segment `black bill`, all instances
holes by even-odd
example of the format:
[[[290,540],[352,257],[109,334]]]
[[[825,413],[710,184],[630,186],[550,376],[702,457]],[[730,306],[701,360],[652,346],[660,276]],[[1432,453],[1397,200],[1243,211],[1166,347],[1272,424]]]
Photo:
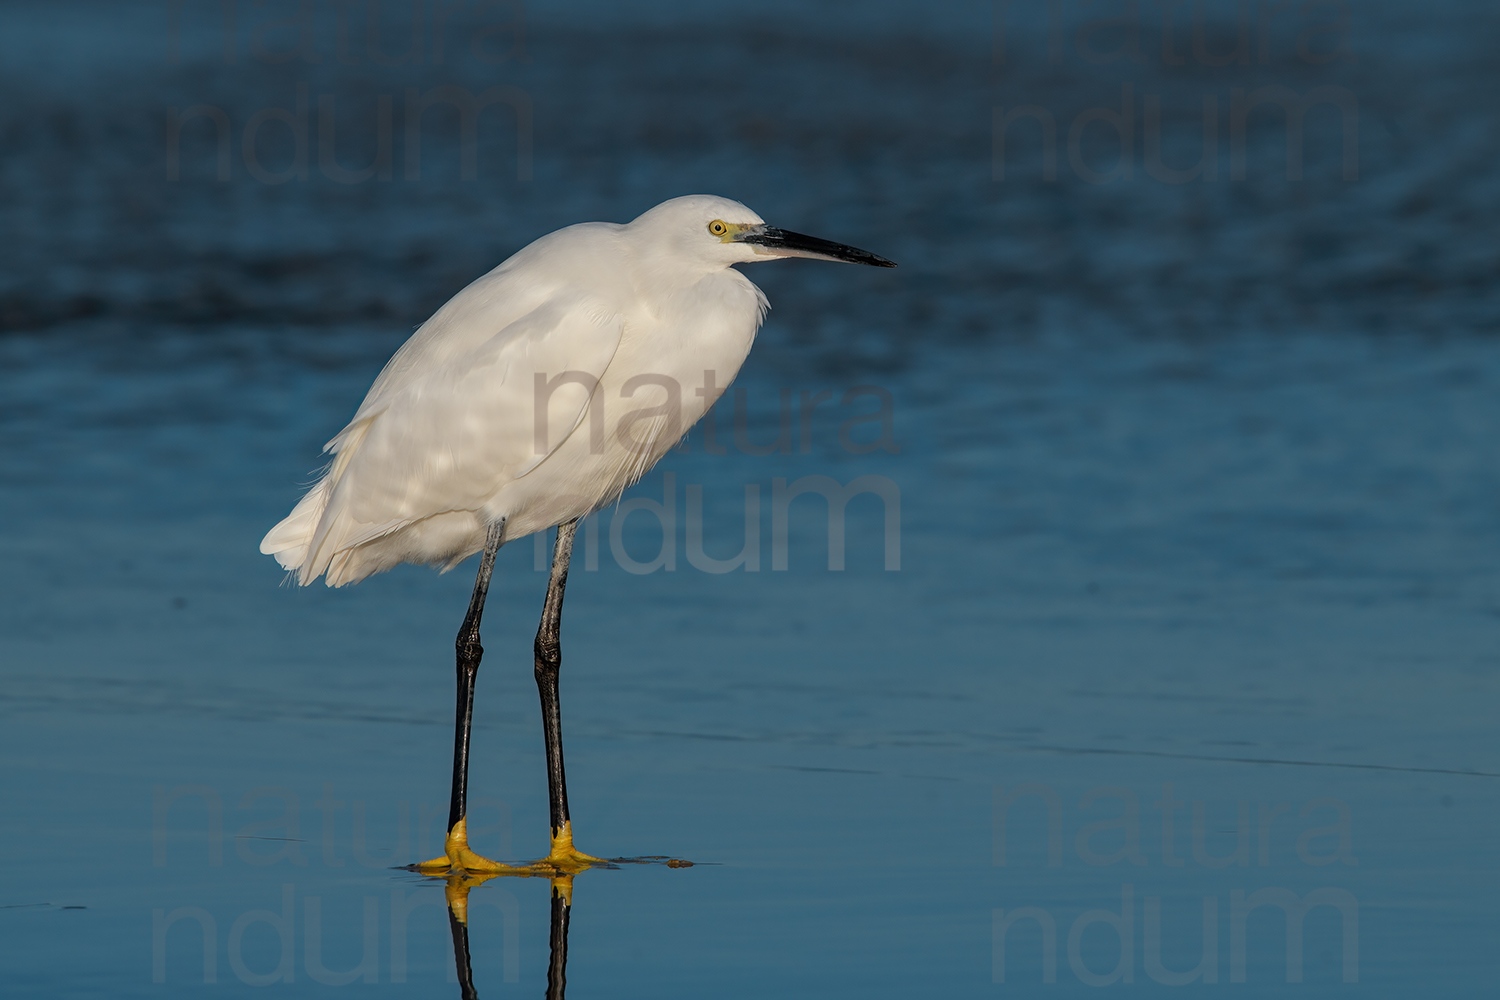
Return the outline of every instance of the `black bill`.
[[[895,262],[863,250],[818,238],[767,226],[758,226],[744,231],[737,237],[738,241],[767,249],[768,255],[791,257],[800,257],[847,262],[882,267],[896,267]]]

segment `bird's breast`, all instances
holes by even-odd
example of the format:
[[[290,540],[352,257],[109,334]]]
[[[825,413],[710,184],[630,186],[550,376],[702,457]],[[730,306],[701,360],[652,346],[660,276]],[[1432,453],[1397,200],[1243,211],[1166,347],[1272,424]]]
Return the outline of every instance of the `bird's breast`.
[[[708,410],[737,375],[751,347],[765,309],[763,294],[738,272],[726,271],[649,308],[627,311],[617,351],[600,379],[588,412],[564,443],[532,472],[503,489],[495,501],[496,512],[515,518],[517,530],[536,530],[560,519],[552,509],[560,496],[572,497],[573,517],[610,502],[648,471]],[[533,527],[530,512],[545,499],[550,512]]]
[[[653,449],[657,458],[697,422],[738,373],[750,350],[763,313],[760,291],[736,272],[729,271],[698,284],[660,309],[627,322],[618,351],[602,381],[602,396],[608,423],[627,430],[651,418],[658,421],[657,435],[666,439]],[[621,441],[628,446],[641,436],[626,434]]]

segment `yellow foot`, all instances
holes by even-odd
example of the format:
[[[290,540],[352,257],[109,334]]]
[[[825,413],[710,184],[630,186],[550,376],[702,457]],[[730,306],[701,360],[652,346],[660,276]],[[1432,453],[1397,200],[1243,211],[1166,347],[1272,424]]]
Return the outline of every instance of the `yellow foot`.
[[[484,857],[470,850],[467,839],[466,819],[460,819],[448,833],[445,844],[445,855],[414,865],[414,870],[427,874],[436,875],[465,872],[500,875],[528,875],[539,874],[526,866],[510,866]]]
[[[548,857],[534,864],[550,866],[559,874],[571,875],[597,864],[607,864],[607,860],[583,853],[574,847],[570,821],[565,821],[561,829],[553,835]]]
[[[445,855],[413,865],[412,870],[431,875],[461,874],[466,873],[523,877],[571,875],[607,861],[578,851],[573,844],[570,822],[553,837],[548,857],[522,865],[509,865],[491,860],[472,851],[467,843],[466,820],[462,818],[449,832],[445,844]]]

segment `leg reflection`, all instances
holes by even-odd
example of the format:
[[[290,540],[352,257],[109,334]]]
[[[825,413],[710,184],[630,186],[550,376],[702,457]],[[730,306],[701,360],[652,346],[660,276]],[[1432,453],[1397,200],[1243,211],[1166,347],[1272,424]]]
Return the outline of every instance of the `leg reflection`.
[[[551,887],[549,944],[550,948],[550,957],[548,970],[546,1000],[563,1000],[566,986],[566,972],[569,920],[572,891],[572,875],[553,879]]]
[[[474,985],[467,919],[469,894],[472,888],[495,876],[489,875],[453,875],[447,880],[446,895],[456,968],[463,1000],[477,1000],[478,994]],[[549,946],[550,952],[547,979],[546,1000],[563,1000],[566,986],[567,941],[573,884],[573,876],[554,877],[551,882]]]
[[[477,1000],[478,995],[473,983],[467,917],[469,891],[484,878],[460,876],[450,876],[445,890],[456,968],[463,1000]]]

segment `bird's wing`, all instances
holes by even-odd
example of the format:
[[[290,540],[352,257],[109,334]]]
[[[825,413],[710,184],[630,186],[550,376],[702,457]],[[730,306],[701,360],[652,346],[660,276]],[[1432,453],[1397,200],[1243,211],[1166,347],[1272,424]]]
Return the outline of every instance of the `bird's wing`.
[[[534,329],[534,324],[521,322],[544,307],[572,305],[589,311],[589,301],[577,294],[580,261],[591,261],[586,287],[606,290],[616,266],[616,232],[622,227],[592,222],[571,226],[540,238],[471,283],[441,306],[396,352],[373,383],[349,427],[384,408],[389,400],[414,382],[448,364],[485,347],[496,347],[510,339],[522,337]]]
[[[309,545],[302,572],[316,576],[335,554],[436,514],[481,508],[506,481],[525,475],[542,462],[582,423],[590,408],[594,387],[616,354],[624,319],[598,302],[579,297],[554,297],[467,350],[426,353],[426,364],[402,366],[394,380],[382,375],[351,423],[327,447],[335,456],[324,482],[326,504]]]

